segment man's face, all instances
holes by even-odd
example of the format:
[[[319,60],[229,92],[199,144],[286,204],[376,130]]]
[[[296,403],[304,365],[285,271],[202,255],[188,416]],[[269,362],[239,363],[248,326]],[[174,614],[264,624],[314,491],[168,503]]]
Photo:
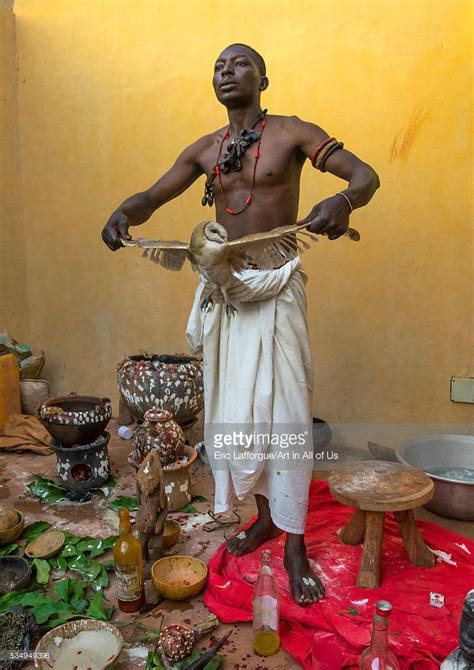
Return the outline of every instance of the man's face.
[[[249,102],[257,96],[263,88],[262,83],[263,77],[259,72],[256,64],[252,61],[250,53],[243,47],[228,47],[221,53],[216,61],[214,69],[213,84],[217,99],[226,106]]]

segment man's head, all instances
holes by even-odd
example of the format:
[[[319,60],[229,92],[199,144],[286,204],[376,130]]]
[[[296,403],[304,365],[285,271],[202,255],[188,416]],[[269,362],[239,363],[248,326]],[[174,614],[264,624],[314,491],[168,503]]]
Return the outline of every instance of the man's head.
[[[261,92],[267,89],[269,83],[266,74],[266,68],[264,60],[260,54],[251,47],[240,43],[235,43],[225,48],[217,58],[214,69],[213,84],[216,95],[219,101],[227,107],[247,104],[255,99],[259,100]]]

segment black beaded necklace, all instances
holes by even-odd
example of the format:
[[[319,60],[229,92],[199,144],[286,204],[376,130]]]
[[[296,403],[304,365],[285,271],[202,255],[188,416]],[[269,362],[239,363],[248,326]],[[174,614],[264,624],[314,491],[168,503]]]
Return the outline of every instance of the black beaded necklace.
[[[225,140],[229,138],[230,134],[230,125],[224,135],[220,145],[215,165],[210,175],[206,181],[204,189],[204,195],[201,202],[203,206],[214,204],[214,195],[213,184],[217,176],[224,202],[225,210],[228,213],[234,215],[240,214],[245,208],[251,204],[254,194],[255,180],[257,163],[260,156],[260,147],[264,129],[266,125],[266,115],[268,110],[264,109],[258,116],[256,120],[249,129],[242,130],[239,136],[231,141],[226,148],[226,152],[222,155],[222,150]],[[238,210],[234,210],[227,205],[221,175],[226,173],[230,170],[239,172],[242,168],[242,158],[248,146],[257,141],[258,141],[253,172],[252,182],[249,194],[245,201],[245,204]],[[261,131],[259,134],[254,128],[260,121],[261,125]]]

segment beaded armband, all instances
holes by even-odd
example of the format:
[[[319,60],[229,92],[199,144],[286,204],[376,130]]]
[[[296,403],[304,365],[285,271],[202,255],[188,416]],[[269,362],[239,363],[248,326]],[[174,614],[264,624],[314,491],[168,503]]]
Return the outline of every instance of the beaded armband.
[[[328,138],[325,140],[317,147],[312,159],[311,162],[314,167],[322,172],[326,172],[325,164],[330,155],[331,155],[336,151],[343,148],[343,143],[338,141],[334,138]]]

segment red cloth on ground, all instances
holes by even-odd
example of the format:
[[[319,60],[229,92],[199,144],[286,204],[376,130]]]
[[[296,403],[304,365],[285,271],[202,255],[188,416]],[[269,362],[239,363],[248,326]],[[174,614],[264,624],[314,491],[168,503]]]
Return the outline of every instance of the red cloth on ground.
[[[408,560],[397,525],[391,513],[386,515],[383,550],[381,586],[375,590],[355,587],[362,547],[341,544],[337,533],[351,515],[351,509],[340,504],[331,497],[326,482],[312,482],[305,537],[310,562],[325,584],[327,597],[312,606],[300,607],[293,602],[289,593],[287,576],[282,564],[285,534],[265,544],[272,551],[274,572],[280,596],[281,645],[303,668],[311,670],[311,646],[314,635],[336,642],[344,654],[343,669],[356,669],[358,656],[369,644],[375,602],[381,599],[389,600],[394,605],[390,623],[390,645],[399,660],[402,670],[438,670],[440,663],[458,644],[458,631],[464,596],[474,585],[474,542],[431,523],[417,522],[428,547],[450,553],[457,567],[441,561],[432,569],[413,566]],[[204,604],[224,622],[251,621],[253,584],[257,578],[260,561],[260,548],[240,558],[227,553],[224,542],[209,562],[209,577],[204,597]],[[429,605],[430,591],[444,594],[445,606],[439,609]],[[360,614],[350,614],[350,608],[355,608]],[[466,550],[457,545],[465,545]]]

